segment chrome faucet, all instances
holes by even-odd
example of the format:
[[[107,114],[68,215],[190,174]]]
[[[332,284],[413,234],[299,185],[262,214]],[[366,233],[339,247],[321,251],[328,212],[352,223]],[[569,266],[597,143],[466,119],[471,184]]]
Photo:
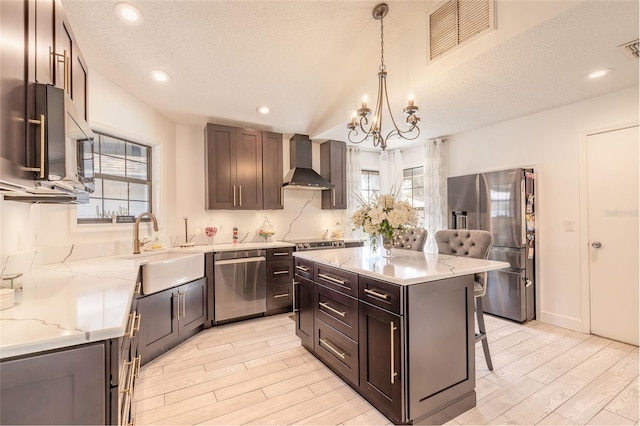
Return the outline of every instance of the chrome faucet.
[[[143,217],[148,216],[152,220],[153,224],[154,231],[158,232],[158,226],[156,217],[152,213],[148,212],[144,212],[137,217],[135,221],[134,230],[134,249],[133,254],[140,254],[140,248],[150,241],[146,241],[141,243],[139,239],[139,226],[140,222]]]

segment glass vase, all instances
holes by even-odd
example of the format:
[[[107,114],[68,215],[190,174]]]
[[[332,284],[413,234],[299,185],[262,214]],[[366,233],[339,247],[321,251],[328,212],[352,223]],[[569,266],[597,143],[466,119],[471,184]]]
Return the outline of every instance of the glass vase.
[[[393,236],[390,236],[382,235],[382,246],[385,252],[382,257],[389,258],[393,257],[391,250],[393,247]]]

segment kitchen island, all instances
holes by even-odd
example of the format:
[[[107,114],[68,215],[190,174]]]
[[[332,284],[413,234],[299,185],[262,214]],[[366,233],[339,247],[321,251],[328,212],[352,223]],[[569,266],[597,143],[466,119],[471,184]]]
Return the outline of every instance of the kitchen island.
[[[367,247],[294,253],[296,332],[304,346],[394,423],[444,423],[475,406],[475,363],[473,273],[508,268],[508,263],[487,260],[394,249],[392,258],[384,258],[380,249],[376,254]]]

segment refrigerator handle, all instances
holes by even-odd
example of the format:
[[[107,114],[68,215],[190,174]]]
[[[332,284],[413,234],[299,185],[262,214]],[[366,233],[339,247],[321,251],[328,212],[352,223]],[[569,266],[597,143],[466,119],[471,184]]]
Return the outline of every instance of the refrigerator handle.
[[[521,244],[524,245],[527,243],[526,234],[526,216],[524,212],[526,211],[526,199],[525,184],[525,180],[524,175],[521,179],[520,198],[521,207],[520,205],[521,219]]]

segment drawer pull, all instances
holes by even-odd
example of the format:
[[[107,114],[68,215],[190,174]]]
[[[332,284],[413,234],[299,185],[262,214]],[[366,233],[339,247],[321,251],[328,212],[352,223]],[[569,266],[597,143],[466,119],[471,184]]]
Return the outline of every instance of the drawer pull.
[[[343,312],[339,311],[332,307],[328,304],[324,302],[319,302],[319,305],[342,317],[346,317],[346,312]]]
[[[273,275],[280,275],[289,274],[289,270],[284,270],[282,271],[275,271],[274,270]]]
[[[346,284],[345,281],[337,279],[325,274],[318,274],[318,276],[323,278],[327,280],[341,285],[345,285]]]
[[[141,282],[137,282],[135,287],[134,294],[139,295],[141,295],[141,290],[142,284]]]
[[[391,370],[390,368],[391,374],[391,384],[395,384],[395,377],[397,376],[397,372],[395,372],[395,365],[394,346],[395,348],[394,341],[394,331],[398,329],[395,326],[393,321],[391,321],[390,324],[390,356]]]
[[[273,256],[288,256],[289,254],[289,252],[275,252],[274,251]]]
[[[119,392],[124,393],[130,395],[132,394],[134,378],[135,376],[135,367],[136,359],[133,359],[133,360],[125,362],[123,368],[126,368],[127,364],[129,367],[129,374],[126,381],[126,387]]]
[[[303,266],[297,265],[296,264],[296,269],[306,273],[307,272],[309,272],[309,268]]]
[[[141,355],[138,355],[134,360],[134,377],[135,379],[139,379],[139,375],[141,367]]]
[[[388,294],[385,294],[377,292],[376,291],[365,288],[364,291],[366,293],[374,297],[386,300],[388,299]]]
[[[321,339],[318,341],[337,356],[344,360],[345,358],[346,360],[345,353],[343,352],[341,352],[332,347],[325,339]]]
[[[278,298],[289,297],[289,293],[281,293],[283,294],[278,294],[273,296],[274,299]]]

